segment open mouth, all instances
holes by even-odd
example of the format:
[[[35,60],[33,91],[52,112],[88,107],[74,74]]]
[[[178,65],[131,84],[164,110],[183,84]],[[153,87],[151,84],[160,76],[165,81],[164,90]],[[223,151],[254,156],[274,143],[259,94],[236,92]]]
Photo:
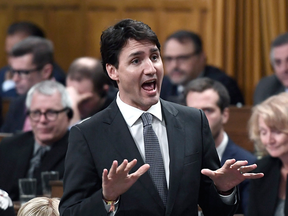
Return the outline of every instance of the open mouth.
[[[142,84],[142,88],[147,91],[154,91],[156,88],[156,80],[149,80],[151,81],[147,81]]]

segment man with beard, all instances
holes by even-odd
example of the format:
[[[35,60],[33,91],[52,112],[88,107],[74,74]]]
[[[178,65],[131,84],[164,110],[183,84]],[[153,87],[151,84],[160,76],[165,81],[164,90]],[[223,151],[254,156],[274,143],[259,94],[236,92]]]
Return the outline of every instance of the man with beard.
[[[206,64],[207,60],[205,52],[203,51],[201,38],[193,32],[181,30],[170,35],[166,40],[163,51],[164,68],[167,76],[164,76],[161,93],[161,98],[177,103],[184,104],[185,102],[183,91],[184,88],[187,83],[192,80],[199,77],[208,77],[214,80],[216,80],[223,84],[227,89],[231,99],[230,104],[240,106],[244,104],[244,99],[236,81],[230,77],[224,72],[217,68]]]

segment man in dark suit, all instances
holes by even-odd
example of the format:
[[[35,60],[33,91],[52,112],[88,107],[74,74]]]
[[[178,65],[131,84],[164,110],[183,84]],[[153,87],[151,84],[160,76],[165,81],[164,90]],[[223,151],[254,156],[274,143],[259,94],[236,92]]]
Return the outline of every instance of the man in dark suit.
[[[252,164],[256,162],[256,157],[252,154],[246,150],[237,145],[232,141],[224,130],[224,124],[228,122],[229,118],[229,110],[230,98],[226,88],[219,82],[208,78],[197,78],[187,84],[184,91],[185,98],[187,106],[192,107],[203,110],[208,120],[209,124],[215,144],[216,149],[222,166],[225,162],[225,161],[233,158],[237,160],[247,160],[248,164]],[[248,202],[248,191],[249,181],[247,180],[241,183],[239,188],[240,194],[240,206],[237,211],[237,213],[246,213]]]
[[[100,60],[90,57],[82,57],[74,60],[70,66],[68,71],[66,85],[67,83],[67,90],[72,102],[73,114],[74,112],[73,118],[70,122],[71,127],[82,120],[91,116],[107,107],[114,99],[117,93],[117,89],[113,86],[111,81],[107,74],[103,70],[103,68]]]
[[[32,131],[20,134],[10,137],[4,138],[0,144],[0,188],[7,191],[13,201],[19,200],[18,178],[37,178],[37,195],[42,195],[41,178],[41,172],[46,171],[58,171],[60,179],[63,179],[64,169],[64,161],[68,144],[68,130],[69,122],[72,117],[71,104],[69,97],[63,85],[55,81],[44,81],[33,86],[28,93],[26,100],[27,112],[31,121]],[[35,157],[39,157],[40,163],[36,164],[33,162]],[[37,153],[41,151],[41,156]]]
[[[9,109],[5,119],[4,123],[1,128],[1,132],[12,133],[31,130],[30,122],[26,115],[25,101],[27,92],[33,85],[42,81],[47,80],[52,78],[53,64],[53,47],[52,42],[46,39],[38,37],[31,37],[26,38],[15,45],[12,49],[10,56],[10,61],[11,71],[13,75],[13,79],[15,83],[17,92],[20,96],[11,101]]]
[[[21,21],[17,22],[11,24],[8,28],[6,33],[5,44],[5,51],[7,55],[7,61],[8,65],[1,68],[0,71],[0,94],[3,98],[7,97],[9,98],[19,96],[15,88],[15,83],[12,79],[12,76],[10,70],[10,53],[14,45],[26,38],[30,36],[45,38],[45,34],[41,28],[32,22]],[[65,73],[60,67],[57,63],[53,62],[53,67],[52,76],[59,82],[65,85]]]
[[[257,165],[246,166],[247,161],[228,160],[221,169],[207,120],[203,112],[196,109],[175,104],[159,99],[162,80],[164,73],[162,61],[160,55],[160,46],[157,36],[146,24],[129,19],[125,19],[110,27],[101,34],[101,51],[103,67],[113,81],[117,83],[119,90],[117,97],[107,108],[72,128],[70,134],[69,145],[65,162],[64,187],[64,193],[60,203],[60,212],[62,216],[73,215],[146,215],[171,215],[175,216],[198,215],[198,203],[206,216],[215,216],[233,215],[238,201],[235,186],[247,178],[259,178],[262,174],[243,173],[253,170]],[[218,195],[223,194],[225,198]]]
[[[163,99],[182,104],[186,102],[183,94],[183,90],[186,84],[192,80],[199,77],[208,77],[214,80],[216,80],[223,84],[227,89],[231,99],[230,104],[240,106],[244,104],[244,99],[236,81],[230,77],[224,72],[218,68],[208,65],[205,52],[203,50],[201,37],[193,32],[181,30],[169,35],[164,45],[163,54],[164,65],[167,76],[164,76],[160,97]]]
[[[275,40],[271,43],[270,54],[270,59],[274,72],[274,74],[264,77],[259,81],[255,89],[254,94],[254,105],[258,104],[265,100],[269,97],[278,94],[282,92],[288,91],[288,59],[288,33],[284,33],[275,38]]]

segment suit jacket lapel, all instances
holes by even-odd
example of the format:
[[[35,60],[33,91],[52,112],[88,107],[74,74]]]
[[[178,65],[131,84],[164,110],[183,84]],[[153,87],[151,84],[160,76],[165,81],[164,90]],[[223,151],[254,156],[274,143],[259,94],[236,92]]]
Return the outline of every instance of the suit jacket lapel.
[[[54,169],[56,164],[58,164],[61,159],[62,161],[65,157],[68,145],[68,139],[69,133],[67,130],[67,132],[61,139],[56,142],[55,142],[50,151],[45,154],[41,162],[41,171],[53,170]]]
[[[174,176],[182,176],[184,160],[184,152],[185,148],[184,148],[186,140],[185,139],[185,129],[180,125],[183,125],[178,117],[177,119],[178,110],[173,107],[169,104],[162,100],[161,99],[162,109],[162,114],[165,120],[167,132],[169,149],[170,163],[170,171],[169,188],[166,212],[171,212],[175,201],[177,192],[180,182],[180,178]]]
[[[21,157],[18,158],[17,163],[17,170],[19,171],[15,172],[19,176],[16,178],[21,178],[26,177],[30,164],[30,160],[32,156],[34,148],[34,137],[32,132],[29,132],[27,139],[25,139],[25,143],[21,143],[21,145],[19,145],[19,152],[21,152]]]
[[[119,154],[123,159],[127,159],[129,162],[134,159],[137,159],[137,164],[132,169],[130,173],[134,172],[141,167],[144,163],[143,159],[137,147],[125,121],[114,99],[110,105],[108,109],[110,109],[109,117],[104,122],[110,124],[109,130],[111,130],[106,133],[108,134],[112,131],[120,136],[111,137],[111,143],[114,143],[115,148]],[[147,172],[141,176],[136,183],[142,184],[145,189],[158,204],[164,208],[164,206],[156,188],[148,172]],[[120,164],[123,161],[119,161]]]

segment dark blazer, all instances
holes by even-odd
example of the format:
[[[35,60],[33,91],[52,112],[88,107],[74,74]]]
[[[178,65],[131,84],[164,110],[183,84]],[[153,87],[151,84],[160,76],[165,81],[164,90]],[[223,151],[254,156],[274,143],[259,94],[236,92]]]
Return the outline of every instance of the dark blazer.
[[[272,158],[271,156],[267,156],[256,162],[258,166],[255,170],[255,173],[262,172],[264,173],[264,177],[259,179],[251,180],[250,187],[250,194],[249,199],[248,212],[247,216],[270,216],[275,214],[276,206],[277,208],[279,186],[281,174],[280,175],[282,163],[279,158]],[[286,197],[285,204],[284,215],[288,216],[288,201],[287,197],[288,193],[288,180],[286,183]]]
[[[203,77],[207,77],[220,82],[221,83],[226,87],[230,97],[230,103],[231,105],[235,105],[238,103],[242,103],[240,104],[244,105],[244,99],[236,81],[225,73],[225,72],[216,67],[210,66],[207,65],[204,70]],[[167,76],[166,76],[165,75],[162,84],[161,93],[160,95],[162,99],[183,104],[185,103],[185,99],[183,95],[179,97],[177,90],[177,85],[172,84],[170,80]]]
[[[256,158],[253,154],[237,145],[229,138],[228,143],[222,157],[221,162],[221,166],[224,164],[227,159],[233,159],[233,158],[237,160],[247,160],[249,165],[250,165],[256,162]],[[248,206],[249,190],[249,180],[246,180],[239,184],[240,200],[240,204],[237,213],[242,214],[246,213],[247,211]]]
[[[170,180],[167,205],[166,210],[148,172],[141,176],[131,188],[120,197],[119,206],[116,216],[136,216],[161,216],[165,215],[176,216],[198,216],[198,202],[204,212],[205,216],[218,216],[233,215],[236,205],[225,205],[221,200],[211,179],[201,174],[201,168],[209,168],[213,170],[219,168],[220,164],[207,120],[203,112],[189,107],[182,106],[161,100],[163,117],[165,120],[169,144],[170,164]],[[69,145],[65,162],[64,187],[64,193],[60,203],[60,212],[62,216],[83,215],[87,216],[98,215],[107,215],[102,198],[102,173],[104,168],[110,168],[114,159],[120,163],[125,159],[132,160],[136,158],[138,162],[131,172],[135,172],[144,162],[132,137],[125,121],[114,99],[109,107],[71,129],[69,140]]]
[[[254,105],[258,104],[265,100],[269,97],[273,95],[276,95],[280,93],[285,91],[285,88],[276,76],[274,73],[273,75],[267,76],[261,79],[258,83],[255,89],[254,94]]]
[[[32,158],[35,143],[34,136],[32,132],[28,132],[26,133],[20,134],[10,137],[5,138],[1,141],[0,146],[0,188],[6,191],[9,195],[13,201],[19,200],[18,181],[19,178],[26,178],[29,167],[31,156]],[[63,178],[64,170],[64,162],[67,149],[68,141],[68,131],[61,139],[53,144],[51,150],[46,153],[43,157],[39,169],[36,170],[37,188],[37,194],[42,195],[41,178],[41,171],[59,171],[59,179]]]
[[[7,113],[3,124],[1,128],[0,129],[1,132],[10,133],[14,133],[21,132],[23,128],[26,117],[26,113],[25,112],[26,108],[25,103],[26,98],[26,94],[24,95],[22,95],[12,100],[10,103],[9,109]]]

